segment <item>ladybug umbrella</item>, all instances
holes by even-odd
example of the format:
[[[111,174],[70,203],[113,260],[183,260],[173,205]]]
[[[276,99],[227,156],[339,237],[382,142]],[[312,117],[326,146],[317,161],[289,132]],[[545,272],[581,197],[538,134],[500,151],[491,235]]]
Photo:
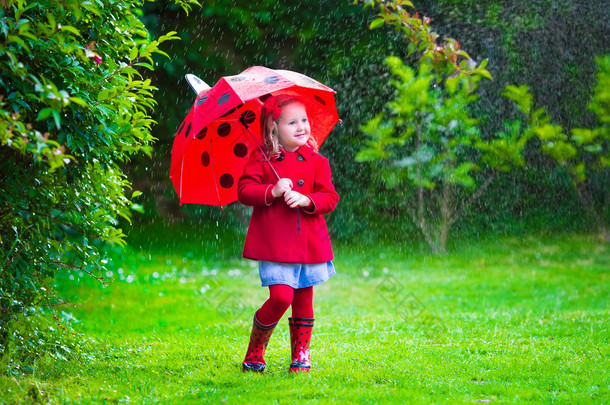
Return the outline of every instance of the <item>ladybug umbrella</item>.
[[[335,91],[328,87],[302,74],[286,70],[274,70],[259,66],[254,66],[237,75],[222,78],[211,88],[195,76],[187,74],[187,80],[198,94],[191,109],[175,135],[172,152],[170,177],[181,203],[193,203],[223,206],[237,200],[237,181],[241,175],[250,153],[255,148],[260,148],[261,141],[259,116],[263,103],[270,95],[285,94],[295,95],[305,104],[311,124],[311,134],[320,146],[334,126],[339,121],[334,98]]]

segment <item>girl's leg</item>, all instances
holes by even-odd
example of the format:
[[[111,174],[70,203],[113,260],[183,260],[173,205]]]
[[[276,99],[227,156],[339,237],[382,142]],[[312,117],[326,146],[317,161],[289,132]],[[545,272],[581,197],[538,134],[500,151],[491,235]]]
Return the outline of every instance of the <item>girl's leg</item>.
[[[264,355],[271,335],[277,323],[293,301],[293,288],[288,285],[269,285],[270,297],[255,314],[248,349],[243,364],[243,370],[247,371],[264,372],[266,366]]]
[[[292,301],[292,318],[314,318],[313,303],[313,286],[310,287],[302,288],[294,290],[294,295]]]
[[[265,325],[276,323],[281,318],[293,301],[294,293],[295,290],[290,286],[281,284],[269,285],[270,297],[257,312],[256,316],[259,322]]]
[[[311,335],[314,323],[313,302],[313,287],[308,287],[295,290],[292,305],[292,317],[289,318],[289,323],[291,339],[291,362],[289,371],[294,372],[308,372],[311,366],[310,355],[309,350]]]

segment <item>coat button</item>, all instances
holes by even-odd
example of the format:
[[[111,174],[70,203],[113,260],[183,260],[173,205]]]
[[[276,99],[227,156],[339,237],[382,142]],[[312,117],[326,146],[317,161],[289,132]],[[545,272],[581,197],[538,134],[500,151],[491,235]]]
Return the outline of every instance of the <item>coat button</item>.
[[[297,182],[298,186],[301,186],[302,187],[305,183],[303,179],[299,179]]]
[[[281,154],[276,158],[276,162],[277,160],[278,162],[284,160],[284,157],[286,157],[282,154]]]
[[[304,161],[304,160],[303,156],[299,155],[297,158],[298,161],[300,162]]]

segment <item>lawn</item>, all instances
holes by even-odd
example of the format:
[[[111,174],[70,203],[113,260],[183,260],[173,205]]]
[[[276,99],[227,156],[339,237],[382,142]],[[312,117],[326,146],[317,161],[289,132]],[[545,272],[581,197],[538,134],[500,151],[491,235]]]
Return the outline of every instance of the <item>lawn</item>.
[[[263,375],[242,373],[241,366],[249,335],[253,311],[267,298],[253,263],[238,258],[243,236],[219,232],[212,227],[169,237],[160,229],[143,229],[130,236],[133,245],[124,253],[117,252],[109,265],[114,281],[106,288],[87,277],[68,273],[57,276],[58,289],[76,305],[64,309],[76,333],[66,340],[78,342],[63,361],[44,356],[19,376],[0,376],[0,403],[138,403],[182,404],[189,403],[307,403],[610,403],[609,344],[610,247],[585,234],[528,235],[523,237],[497,236],[484,240],[456,242],[449,255],[431,256],[426,249],[392,241],[368,246],[335,243],[337,275],[316,289],[314,304],[316,319],[312,342],[312,372],[296,375],[287,373],[290,347],[286,314],[277,327],[267,351],[267,372]]]

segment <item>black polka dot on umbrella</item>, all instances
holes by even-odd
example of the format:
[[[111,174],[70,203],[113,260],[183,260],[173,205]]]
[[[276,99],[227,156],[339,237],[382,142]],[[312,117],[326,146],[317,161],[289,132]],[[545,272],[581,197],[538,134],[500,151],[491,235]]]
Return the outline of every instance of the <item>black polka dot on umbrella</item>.
[[[196,138],[200,140],[204,139],[207,134],[208,129],[209,128],[205,127],[197,134]]]
[[[222,187],[226,189],[228,189],[232,187],[234,183],[234,179],[232,175],[227,173],[224,173],[220,178],[219,182]]]
[[[188,123],[190,124],[188,125],[185,133],[185,138],[188,138],[190,134],[192,125],[192,123]]]
[[[254,122],[256,117],[255,113],[249,109],[241,114],[241,116],[247,124],[250,124]]]
[[[217,129],[217,134],[222,137],[225,137],[229,135],[231,131],[231,125],[228,123],[222,123]]]
[[[324,105],[326,105],[326,103],[320,96],[316,95],[314,95],[314,98],[320,103]]]
[[[235,82],[240,82],[245,80],[247,79],[243,76],[235,76],[230,79],[230,81]]]
[[[201,158],[201,162],[204,167],[205,167],[209,166],[210,162],[210,156],[208,152],[206,151],[202,153]]]
[[[186,123],[186,120],[184,120],[180,126],[177,132],[177,135],[179,135],[182,131]]]
[[[231,95],[231,94],[227,92],[227,93],[222,94],[219,98],[217,102],[218,105],[221,105],[226,103],[230,99]]]
[[[279,82],[280,78],[277,76],[268,76],[270,77],[266,77],[263,81],[268,84],[274,84],[278,82]]]
[[[198,106],[206,102],[208,98],[208,96],[206,95],[200,98],[195,101],[195,105]]]
[[[243,143],[239,142],[234,147],[234,153],[236,157],[241,158],[246,156],[248,152],[247,146]]]

